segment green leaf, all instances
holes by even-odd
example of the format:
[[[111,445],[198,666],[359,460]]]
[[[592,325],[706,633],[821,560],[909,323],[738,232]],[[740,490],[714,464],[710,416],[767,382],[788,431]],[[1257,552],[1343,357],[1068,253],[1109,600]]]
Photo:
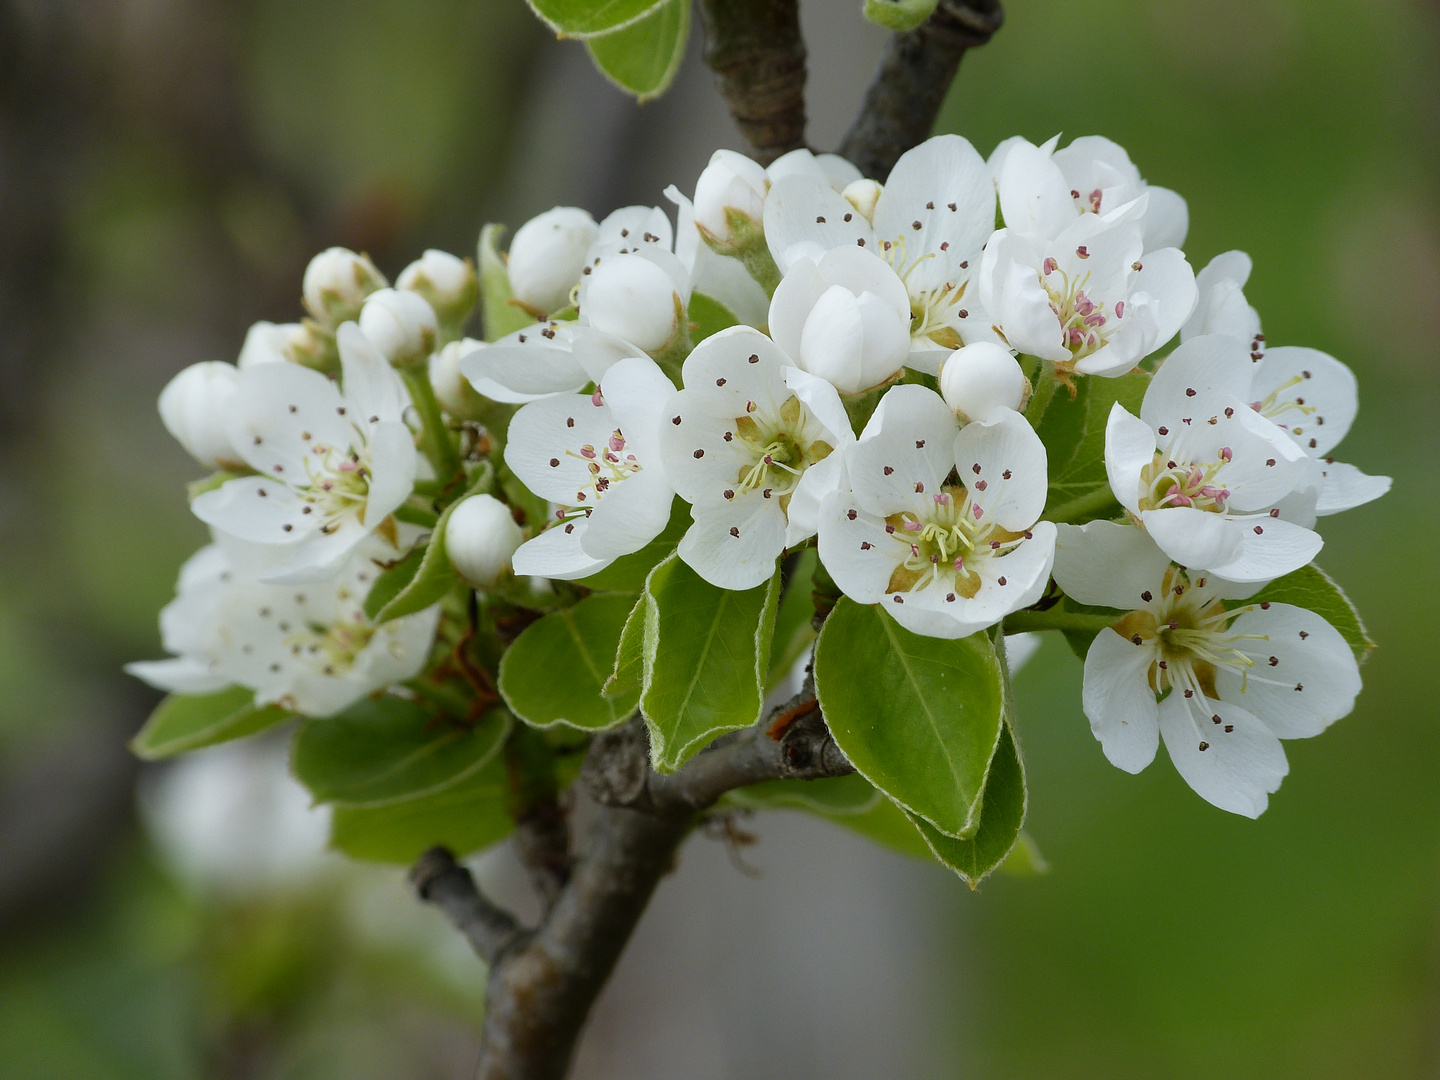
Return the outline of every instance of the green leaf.
[[[1010,725],[1004,724],[986,782],[979,827],[971,838],[962,840],[941,833],[929,822],[908,810],[908,815],[937,859],[952,869],[972,888],[1005,860],[1017,843],[1026,811],[1026,791],[1023,767]]]
[[[636,22],[663,4],[666,0],[527,0],[533,11],[560,36],[581,37],[610,32]]]
[[[255,706],[253,691],[243,687],[231,687],[212,694],[167,696],[154,711],[130,744],[131,751],[146,761],[160,760],[205,747],[254,734],[289,718],[291,713],[277,706]]]
[[[1137,416],[1150,376],[1146,372],[1138,370],[1116,378],[1085,377],[1077,380],[1074,399],[1063,387],[1056,391],[1037,429],[1047,453],[1050,482],[1045,516],[1080,523],[1119,508],[1111,495],[1104,462],[1105,429],[1112,406],[1117,402]]]
[[[691,342],[696,344],[722,330],[739,324],[739,319],[726,305],[707,295],[697,292],[692,292],[688,308],[688,313],[691,324]]]
[[[1048,873],[1050,868],[1033,838],[1025,831],[1021,830],[1014,848],[999,866],[999,872],[1008,876],[1023,877],[1039,876]]]
[[[643,690],[644,668],[645,616],[648,600],[642,595],[634,603],[626,619],[614,659],[612,671],[602,688],[602,693],[608,698],[618,698],[632,693],[637,695]]]
[[[388,695],[359,701],[336,716],[309,720],[299,729],[291,749],[291,770],[319,802],[358,806],[375,806],[430,795],[471,775],[497,753],[510,727],[510,719],[503,710],[493,709],[472,726],[437,714],[419,702]]]
[[[425,546],[418,546],[379,574],[366,597],[364,608],[367,617],[374,620],[381,610],[413,581],[425,556]]]
[[[356,859],[407,865],[432,846],[443,845],[461,857],[501,841],[514,827],[506,809],[507,776],[502,759],[498,755],[469,777],[432,795],[376,807],[337,806],[332,813],[330,846]]]
[[[1003,675],[991,642],[983,633],[956,640],[927,637],[905,630],[880,609],[842,598],[825,622],[816,650],[815,677],[818,700],[837,744],[865,778],[944,835],[971,838],[980,826],[981,797],[1002,724]]]
[[[1377,645],[1369,636],[1358,612],[1341,588],[1318,566],[1311,564],[1272,582],[1249,600],[1251,604],[1266,602],[1284,603],[1307,609],[1322,617],[1334,627],[1351,647],[1357,660],[1362,662]]]
[[[864,814],[874,809],[884,797],[858,773],[845,776],[806,780],[780,780],[768,781],[735,789],[725,799],[733,805],[757,809],[800,809],[828,817]]]
[[[587,730],[601,730],[619,724],[633,714],[640,698],[638,686],[607,700],[601,690],[612,674],[621,636],[635,600],[623,594],[598,594],[587,597],[571,607],[546,615],[525,629],[505,653],[499,668],[499,690],[514,713],[523,720],[539,728],[559,723]]]
[[[938,0],[865,0],[863,7],[864,17],[870,21],[888,29],[901,32],[913,29],[925,22],[936,8]]]
[[[644,648],[645,664],[641,708],[650,730],[652,763],[659,772],[671,772],[719,734],[754,724],[761,715],[779,590],[779,572],[766,584],[747,591],[722,590],[707,583],[674,555],[654,569],[647,581]]]
[[[466,493],[446,507],[432,532],[419,565],[410,581],[378,609],[374,617],[375,621],[381,623],[419,612],[440,601],[452,588],[463,583],[450,564],[444,539],[446,526],[451,514],[464,498],[474,494],[490,492],[494,485],[493,470],[486,469],[477,474],[475,481]]]
[[[781,599],[775,624],[774,643],[766,688],[768,693],[785,678],[801,656],[808,650],[816,636],[813,626],[814,605],[812,597],[814,572],[819,559],[814,548],[807,548],[802,552]]]
[[[684,57],[691,19],[691,0],[666,0],[661,5],[631,24],[604,34],[587,38],[585,43],[597,67],[608,79],[622,90],[635,95],[640,104],[653,99],[670,87]]]
[[[496,224],[488,224],[483,227],[478,246],[478,257],[480,272],[482,330],[484,341],[493,342],[536,321],[531,314],[515,304],[505,259],[497,249],[506,227]]]
[[[899,806],[888,797],[882,797],[865,813],[829,816],[829,820],[886,847],[912,857],[935,862],[935,856],[916,826]]]
[[[650,572],[659,562],[674,552],[691,523],[689,505],[677,497],[673,500],[670,518],[664,530],[640,550],[620,557],[603,570],[576,583],[592,590],[629,593],[633,594],[641,591]]]

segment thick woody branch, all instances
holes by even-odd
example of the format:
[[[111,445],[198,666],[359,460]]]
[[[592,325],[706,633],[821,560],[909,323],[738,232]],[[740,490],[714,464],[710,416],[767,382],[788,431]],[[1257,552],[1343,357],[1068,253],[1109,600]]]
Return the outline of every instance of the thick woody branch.
[[[941,0],[930,18],[916,29],[893,35],[881,59],[858,115],[838,151],[870,178],[884,179],[902,153],[928,138],[965,51],[986,43],[1004,21],[1000,0]]]
[[[426,852],[411,869],[410,879],[421,899],[436,905],[464,935],[480,958],[493,967],[507,950],[522,938],[524,932],[510,914],[492,903],[480,893],[469,871],[456,863],[449,850],[437,847]]]
[[[765,165],[785,152],[804,146],[806,120],[804,90],[806,75],[806,51],[799,25],[798,0],[698,0],[705,27],[704,59],[716,74],[719,87],[740,130],[760,162]]]

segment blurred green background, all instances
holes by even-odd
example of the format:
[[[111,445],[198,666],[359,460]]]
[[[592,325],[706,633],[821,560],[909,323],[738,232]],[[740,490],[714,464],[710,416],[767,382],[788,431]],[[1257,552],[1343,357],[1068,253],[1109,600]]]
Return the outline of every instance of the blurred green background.
[[[1227,816],[1193,796],[1164,759],[1134,778],[1107,765],[1079,710],[1080,664],[1052,641],[1021,677],[1022,733],[1032,785],[1029,828],[1053,868],[1041,879],[995,879],[973,895],[937,870],[872,851],[824,826],[759,820],[761,881],[751,882],[697,838],[599,1011],[580,1077],[1368,1078],[1440,1076],[1440,718],[1432,683],[1440,653],[1429,614],[1440,591],[1440,364],[1440,40],[1435,8],[1415,0],[1014,0],[993,43],[968,55],[940,123],[988,151],[1003,136],[1105,133],[1125,146],[1147,177],[1188,197],[1192,263],[1239,246],[1256,258],[1248,290],[1272,344],[1311,344],[1346,360],[1360,377],[1363,410],[1341,458],[1396,479],[1385,501],[1326,521],[1321,564],[1350,591],[1377,642],[1357,711],[1317,740],[1287,744],[1292,772],[1258,823]],[[233,358],[250,321],[298,317],[299,278],[309,254],[335,243],[368,250],[391,276],[427,245],[468,254],[483,220],[520,221],[560,201],[602,212],[692,182],[714,146],[739,144],[694,52],[669,98],[637,108],[593,74],[579,44],[553,42],[518,0],[0,0],[0,1078],[468,1077],[481,974],[460,945],[404,900],[399,871],[325,868],[285,887],[217,888],[176,866],[138,821],[135,786],[155,784],[122,750],[154,698],[117,671],[124,660],[157,653],[156,614],[203,531],[186,513],[181,484],[194,470],[160,427],[153,405],[162,384],[187,362]],[[837,141],[884,39],[851,0],[806,0],[814,144]],[[758,925],[733,914],[746,903],[805,929],[816,949],[766,952],[743,983],[697,991],[696,1027],[681,989],[729,969],[686,970],[682,936],[722,956]],[[845,1067],[819,1064],[857,1022],[872,1045]],[[806,1014],[798,1050],[787,1028],[807,997],[840,1003]],[[674,1014],[646,1007],[645,989],[669,981]],[[693,895],[734,897],[732,908],[686,909]]]

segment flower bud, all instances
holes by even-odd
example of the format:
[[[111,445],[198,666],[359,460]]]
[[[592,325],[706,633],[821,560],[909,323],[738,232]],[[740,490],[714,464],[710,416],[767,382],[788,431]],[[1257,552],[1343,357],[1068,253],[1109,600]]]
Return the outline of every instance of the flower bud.
[[[879,182],[862,178],[847,185],[842,192],[842,196],[868,221],[873,223],[874,210],[883,189]]]
[[[303,280],[303,300],[310,313],[326,327],[333,330],[342,323],[356,318],[366,297],[387,285],[385,278],[367,257],[344,248],[333,247],[315,256],[308,265]]]
[[[462,578],[475,587],[491,587],[506,572],[511,569],[511,557],[524,539],[523,533],[515,521],[508,506],[488,494],[478,494],[465,499],[450,512],[444,535],[445,549],[453,567]]]
[[[458,331],[473,310],[479,294],[478,280],[473,265],[470,261],[436,249],[427,249],[421,258],[405,268],[397,279],[397,288],[417,293],[429,303],[441,323]]]
[[[509,248],[508,265],[512,296],[535,315],[546,314],[561,310],[569,305],[571,292],[579,280],[586,253],[598,235],[598,227],[589,213],[574,207],[556,207],[532,219],[518,229]]]
[[[239,374],[237,368],[225,362],[209,361],[191,365],[180,372],[166,386],[159,397],[159,410],[164,426],[189,454],[204,467],[215,469],[244,468],[244,461],[234,449],[227,433],[226,424],[231,401],[236,391]]]
[[[460,359],[484,348],[486,343],[470,338],[465,338],[446,345],[431,357],[429,363],[429,377],[437,400],[443,410],[454,418],[468,420],[478,419],[484,406],[484,400],[460,371]]]
[[[753,238],[755,230],[762,227],[765,202],[770,183],[764,168],[748,157],[730,150],[717,150],[698,179],[695,190],[694,209],[696,224],[711,244],[724,247]]]
[[[372,294],[366,300],[360,313],[359,328],[380,353],[396,368],[405,368],[424,362],[435,349],[438,333],[435,312],[421,296],[411,291],[386,288]]]
[[[1001,408],[1020,410],[1029,394],[1030,386],[1015,358],[1001,346],[988,342],[978,342],[958,349],[945,359],[939,379],[940,391],[946,403],[963,422],[988,420]]]
[[[664,347],[676,333],[684,307],[673,280],[660,266],[640,254],[605,255],[594,266],[588,282],[583,316],[592,327],[626,340],[646,352],[654,352]]]
[[[248,331],[237,361],[237,367],[243,370],[266,363],[285,362],[291,361],[294,349],[303,349],[308,343],[312,333],[301,323],[276,324],[262,321],[252,325]]]

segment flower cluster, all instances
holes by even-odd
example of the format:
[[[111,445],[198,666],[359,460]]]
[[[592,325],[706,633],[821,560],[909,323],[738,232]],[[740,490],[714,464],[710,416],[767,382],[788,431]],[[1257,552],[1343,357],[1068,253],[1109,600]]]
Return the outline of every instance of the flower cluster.
[[[173,659],[130,668],[155,685],[186,694],[239,685],[303,715],[327,715],[380,688],[413,686],[472,588],[524,608],[581,596],[615,562],[674,553],[711,587],[742,592],[771,583],[785,555],[812,546],[835,593],[880,610],[907,633],[941,639],[1050,626],[1087,636],[1083,708],[1109,760],[1132,773],[1152,761],[1162,735],[1175,767],[1201,796],[1226,810],[1257,816],[1288,769],[1279,740],[1312,736],[1349,711],[1361,684],[1352,642],[1316,610],[1268,598],[1272,584],[1307,567],[1321,548],[1318,518],[1374,500],[1390,485],[1329,456],[1356,417],[1356,380],[1340,361],[1310,348],[1269,346],[1243,293],[1251,263],[1240,251],[1221,255],[1196,275],[1182,250],[1189,222],[1182,197],[1145,182],[1122,148],[1103,138],[1002,143],[986,161],[964,138],[946,134],[905,153],[882,185],[838,157],[794,151],[767,167],[720,150],[688,196],[669,188],[677,220],[659,207],[624,207],[598,222],[581,208],[556,207],[518,229],[506,257],[482,243],[480,279],[469,262],[431,251],[389,285],[367,258],[337,248],[317,256],[304,277],[305,322],[254,327],[237,364],[201,363],[178,374],[160,398],[165,426],[213,476],[191,502],[216,539],[187,565],[161,624]],[[377,575],[442,550],[459,584],[454,594],[384,622],[366,594]],[[1094,482],[1079,501],[1050,472],[1060,452]],[[487,341],[462,336],[479,298]],[[1075,424],[1105,402],[1090,437]]]

